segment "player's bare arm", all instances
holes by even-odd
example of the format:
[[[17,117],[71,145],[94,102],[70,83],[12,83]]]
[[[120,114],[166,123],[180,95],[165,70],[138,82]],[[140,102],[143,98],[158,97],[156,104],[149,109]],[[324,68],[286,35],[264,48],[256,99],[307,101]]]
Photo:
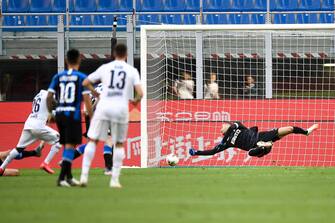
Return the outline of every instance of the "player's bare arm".
[[[50,92],[48,92],[47,99],[47,107],[49,112],[51,113],[53,109],[55,104],[54,93]]]
[[[141,100],[143,96],[143,91],[141,85],[136,85],[134,86],[135,90],[135,96],[133,102],[134,105],[138,104]]]
[[[93,96],[96,98],[99,98],[99,94],[94,87],[91,81],[86,78],[83,82],[83,83],[82,85],[91,91]]]
[[[90,118],[91,119],[93,115],[93,110],[90,96],[88,95],[90,94],[84,94],[83,97],[84,102],[86,109],[86,111],[88,115]]]

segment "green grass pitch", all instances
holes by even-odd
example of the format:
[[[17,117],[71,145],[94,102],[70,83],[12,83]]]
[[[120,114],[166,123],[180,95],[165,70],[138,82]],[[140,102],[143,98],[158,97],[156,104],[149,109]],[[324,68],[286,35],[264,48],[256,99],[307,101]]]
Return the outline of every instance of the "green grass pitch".
[[[59,188],[55,186],[56,176],[46,174],[38,170],[23,170],[20,177],[0,177],[0,218],[2,223],[13,222],[35,223],[70,222],[78,223],[95,222],[112,222],[151,223],[178,222],[182,223],[193,222],[205,223],[212,222],[266,222],[270,223],[281,222],[307,223],[312,222],[335,222],[335,168],[297,168],[267,167],[261,168],[248,167],[244,168],[161,168],[139,169],[124,169],[121,181],[124,187],[120,190],[108,188],[109,177],[102,175],[102,170],[98,169],[93,170],[90,177],[89,188]],[[75,175],[79,176],[79,170],[75,170]]]

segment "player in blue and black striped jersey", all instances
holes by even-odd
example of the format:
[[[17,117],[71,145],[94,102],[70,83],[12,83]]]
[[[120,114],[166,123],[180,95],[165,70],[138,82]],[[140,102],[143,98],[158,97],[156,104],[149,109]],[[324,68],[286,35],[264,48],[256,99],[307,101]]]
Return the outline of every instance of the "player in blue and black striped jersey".
[[[86,75],[78,71],[80,64],[80,55],[79,51],[75,49],[72,49],[67,52],[67,57],[66,62],[69,69],[54,75],[49,87],[47,101],[49,111],[51,111],[56,98],[57,107],[56,108],[56,122],[60,135],[60,144],[65,146],[62,158],[62,165],[60,174],[58,180],[58,186],[63,186],[67,187],[72,186],[79,185],[79,182],[73,178],[71,170],[72,162],[74,155],[74,149],[76,145],[81,144],[82,140],[81,111],[81,102],[84,101],[89,116],[92,117],[92,107],[89,94],[90,92],[82,86],[82,82],[86,77]]]

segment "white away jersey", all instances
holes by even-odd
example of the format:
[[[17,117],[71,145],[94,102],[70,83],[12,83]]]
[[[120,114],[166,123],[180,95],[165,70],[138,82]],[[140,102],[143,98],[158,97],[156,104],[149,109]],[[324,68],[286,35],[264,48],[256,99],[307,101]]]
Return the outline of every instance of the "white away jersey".
[[[32,111],[28,118],[27,119],[24,126],[24,129],[41,129],[45,127],[49,114],[46,101],[48,93],[48,91],[44,90],[42,90],[34,97],[32,105]]]
[[[111,120],[115,122],[123,123],[128,122],[128,105],[130,96],[129,93],[133,91],[134,86],[140,84],[140,80],[138,71],[133,67],[124,61],[115,60],[115,61],[105,64],[100,67],[94,72],[87,77],[93,83],[101,82],[102,86],[102,90],[95,114],[96,118],[104,120]]]

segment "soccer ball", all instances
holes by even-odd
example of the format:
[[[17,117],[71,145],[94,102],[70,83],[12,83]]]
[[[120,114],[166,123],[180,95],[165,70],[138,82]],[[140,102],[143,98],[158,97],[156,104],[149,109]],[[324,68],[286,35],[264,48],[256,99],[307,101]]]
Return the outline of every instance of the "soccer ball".
[[[166,163],[170,166],[176,166],[179,161],[178,157],[173,153],[172,153],[168,155],[167,155],[166,159]]]

